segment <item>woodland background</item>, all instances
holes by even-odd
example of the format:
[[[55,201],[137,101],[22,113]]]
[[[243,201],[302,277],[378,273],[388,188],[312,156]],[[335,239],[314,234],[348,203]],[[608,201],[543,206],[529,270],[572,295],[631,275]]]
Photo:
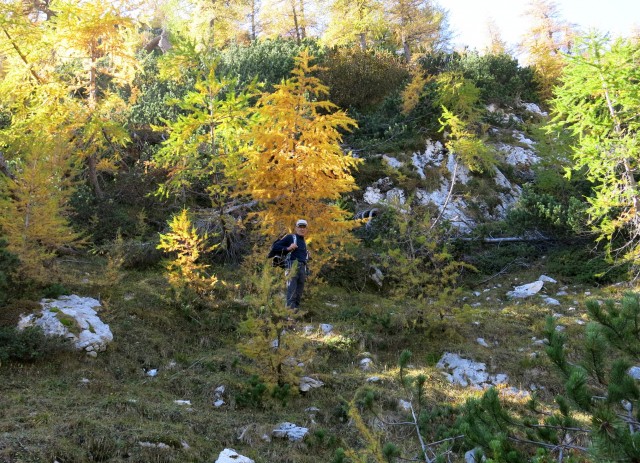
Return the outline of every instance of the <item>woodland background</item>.
[[[277,415],[304,413],[305,399],[294,390],[301,373],[288,359],[307,359],[326,380],[333,364],[346,368],[332,386],[341,392],[319,398],[331,412],[303,447],[253,450],[256,461],[393,461],[405,454],[418,461],[453,461],[474,447],[494,461],[639,461],[637,403],[640,393],[627,371],[638,358],[638,300],[631,292],[637,276],[640,230],[638,178],[639,37],[616,38],[576,30],[550,0],[533,1],[529,7],[530,25],[520,46],[528,64],[521,64],[490,24],[491,45],[485,50],[452,50],[445,6],[427,0],[129,1],[6,0],[0,3],[0,351],[5,416],[0,429],[0,457],[7,461],[206,461],[234,438],[226,430],[219,439],[204,437],[211,426],[237,427],[236,418],[221,423],[203,408],[192,422],[184,413],[130,403],[125,397],[146,386],[140,370],[176,358],[182,370],[154,385],[153,394],[188,393],[203,398],[220,378],[231,383],[240,422],[257,413],[264,424]],[[502,405],[494,389],[453,401],[430,373],[407,374],[407,368],[428,371],[445,349],[464,349],[471,319],[491,320],[493,308],[474,309],[463,301],[471,288],[504,278],[507,269],[524,272],[551,271],[567,285],[593,285],[620,302],[576,302],[590,323],[586,330],[570,332],[577,345],[567,350],[567,336],[556,329],[548,311],[532,304],[516,309],[532,332],[545,335],[549,357],[544,368],[557,367],[541,403]],[[435,209],[409,200],[403,207],[381,206],[372,221],[353,220],[363,210],[362,189],[386,175],[411,192],[420,180],[410,168],[394,170],[382,163],[379,154],[410,153],[424,148],[426,140],[437,140],[475,176],[475,192],[453,185],[452,195],[484,195],[495,165],[524,186],[521,198],[503,221],[482,224],[464,238]],[[15,330],[17,315],[37,309],[39,299],[72,292],[100,297],[110,322],[125,338],[93,365],[36,332]],[[352,334],[321,345],[295,335],[282,304],[282,276],[264,260],[268,246],[300,217],[309,219],[313,270],[306,311],[294,317],[297,324],[320,319],[345,322]],[[537,142],[541,162],[526,176],[503,164],[491,144],[493,127],[522,129]],[[377,347],[387,378],[384,386],[359,387],[346,370],[351,354]],[[378,416],[377,406],[393,408],[384,395],[405,394],[415,405],[410,443]],[[499,119],[489,106],[522,115],[522,103],[535,103],[550,113],[548,119]],[[67,392],[87,370],[97,377],[85,400]],[[171,452],[137,448],[136,441],[170,442]],[[517,336],[513,322],[497,318],[495,331]],[[519,238],[494,247],[483,242],[486,237]],[[444,172],[433,171],[424,182],[434,188]],[[384,284],[371,281],[370,269],[382,269]],[[133,293],[142,298],[133,310],[123,302]],[[73,428],[68,438],[58,418],[62,413]],[[74,414],[64,395],[84,403]],[[130,419],[139,424],[129,429],[117,419]]]

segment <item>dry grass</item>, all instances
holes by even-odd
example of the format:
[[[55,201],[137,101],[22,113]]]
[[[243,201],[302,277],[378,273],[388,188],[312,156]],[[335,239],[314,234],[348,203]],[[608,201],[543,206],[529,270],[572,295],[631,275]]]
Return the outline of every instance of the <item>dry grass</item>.
[[[251,387],[236,346],[239,340],[237,326],[246,309],[242,302],[220,301],[216,310],[187,317],[172,305],[164,280],[157,273],[128,273],[117,288],[110,290],[101,314],[114,333],[115,342],[95,360],[70,351],[32,364],[5,364],[0,367],[0,462],[181,462],[214,461],[221,450],[230,447],[258,462],[331,462],[338,447],[358,449],[367,444],[346,414],[345,403],[372,390],[375,397],[374,413],[362,411],[365,422],[383,442],[394,442],[409,459],[417,455],[419,447],[411,428],[383,424],[408,419],[407,413],[399,409],[398,401],[409,396],[399,383],[398,356],[405,348],[413,352],[409,376],[425,375],[428,380],[422,406],[433,414],[433,427],[428,434],[435,441],[454,424],[456,407],[479,392],[451,386],[434,365],[447,350],[487,364],[490,373],[508,373],[510,386],[539,389],[541,399],[549,404],[562,385],[540,347],[531,338],[541,339],[546,315],[561,314],[559,320],[573,335],[582,332],[576,320],[584,318],[585,289],[592,292],[591,296],[608,297],[623,290],[617,287],[598,290],[569,286],[560,307],[548,306],[538,296],[525,301],[509,301],[504,294],[513,286],[537,279],[542,269],[529,269],[526,274],[494,280],[479,289],[480,297],[469,290],[443,321],[434,315],[425,329],[416,332],[406,314],[413,310],[411,303],[388,300],[377,295],[326,288],[314,290],[304,324],[316,327],[307,337],[317,353],[307,372],[326,383],[323,388],[290,397],[285,404],[268,396],[252,406],[241,406],[238,399]],[[96,297],[98,288],[92,281],[101,267],[73,264],[68,274],[76,277],[71,288],[77,294]],[[265,438],[276,425],[286,420],[310,428],[310,435],[301,444]],[[215,387],[226,385],[223,408],[213,407]],[[375,361],[373,371],[362,372],[357,362],[367,354]],[[325,337],[317,328],[319,323],[333,323],[335,333]],[[145,369],[158,368],[157,377],[146,376]],[[548,285],[551,297],[563,285]],[[490,347],[480,346],[476,338],[483,338]],[[379,382],[367,383],[370,376],[379,376]],[[175,400],[189,400],[191,405],[177,404]],[[317,406],[314,415],[304,410]]]

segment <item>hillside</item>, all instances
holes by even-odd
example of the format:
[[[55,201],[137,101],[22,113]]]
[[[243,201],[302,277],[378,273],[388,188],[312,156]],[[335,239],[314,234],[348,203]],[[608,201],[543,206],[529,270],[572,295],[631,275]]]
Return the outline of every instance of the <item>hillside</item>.
[[[303,374],[325,383],[304,393],[294,389],[273,398],[250,372],[253,364],[238,352],[238,345],[248,341],[239,326],[247,314],[249,295],[231,290],[211,310],[179,310],[173,304],[164,279],[158,272],[126,272],[120,284],[101,297],[100,315],[114,332],[114,342],[95,358],[50,345],[52,352],[28,364],[11,361],[2,365],[0,436],[1,462],[43,462],[129,461],[146,462],[213,461],[228,447],[257,462],[357,461],[341,457],[339,449],[352,450],[362,457],[377,445],[394,444],[402,458],[423,460],[413,425],[397,425],[411,421],[411,411],[403,408],[410,400],[420,421],[429,459],[440,453],[448,461],[463,461],[463,454],[474,447],[472,436],[460,437],[459,419],[466,399],[480,397],[490,381],[480,387],[452,385],[437,364],[446,351],[485,365],[487,375],[506,375],[507,380],[498,386],[502,400],[511,411],[523,410],[534,393],[543,409],[554,411],[553,398],[563,390],[561,375],[544,353],[545,319],[552,315],[571,337],[570,352],[575,352],[587,317],[584,299],[618,297],[623,288],[617,285],[595,288],[560,279],[556,283],[546,282],[540,294],[524,299],[506,297],[514,286],[534,281],[546,271],[547,256],[529,256],[526,266],[466,288],[444,313],[432,312],[411,301],[389,299],[377,293],[316,285],[304,305],[304,315],[286,328],[287,336],[300,337],[312,353],[312,360],[305,362]],[[64,263],[72,293],[97,296],[102,269],[100,260],[85,258]],[[308,428],[308,434],[300,443],[274,437],[271,432],[284,421]],[[411,350],[411,358],[402,375],[425,377],[422,393],[402,386],[398,364],[402,351]],[[535,446],[516,444],[525,454],[534,452]],[[586,441],[580,438],[571,445],[584,446]],[[422,321],[416,325],[416,314],[423,313]],[[566,455],[582,453],[565,449]],[[228,273],[229,283],[238,277]],[[372,359],[365,368],[361,360]]]
[[[297,0],[284,8],[273,2],[211,2],[200,0],[137,2],[0,1],[0,462],[265,462],[398,463],[405,461],[521,463],[640,462],[640,296],[635,293],[640,263],[639,122],[640,40],[636,37],[614,39],[596,32],[584,35],[558,16],[554,2],[537,1],[524,43],[530,65],[523,65],[495,35],[488,50],[452,49],[446,9],[431,1],[375,0],[366,4],[336,0],[317,9]],[[286,272],[267,259],[267,252],[282,256]]]

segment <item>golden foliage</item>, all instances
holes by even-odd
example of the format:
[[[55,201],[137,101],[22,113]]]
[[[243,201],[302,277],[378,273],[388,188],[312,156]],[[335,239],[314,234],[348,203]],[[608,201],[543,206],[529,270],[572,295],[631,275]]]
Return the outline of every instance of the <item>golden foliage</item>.
[[[8,243],[7,249],[19,257],[21,276],[40,282],[52,282],[51,266],[57,250],[63,247],[79,243],[79,235],[72,230],[67,220],[67,204],[72,191],[68,176],[70,169],[70,161],[66,152],[60,145],[56,145],[54,140],[50,140],[51,144],[44,143],[46,139],[41,140],[42,145],[37,145],[32,136],[31,141],[34,145],[24,152],[24,158],[19,163],[15,178],[0,177],[0,228]],[[26,140],[21,140],[22,147],[27,149]]]
[[[347,220],[349,213],[336,204],[343,194],[356,189],[355,182],[350,172],[360,161],[341,150],[342,130],[348,130],[356,124],[344,111],[336,111],[336,106],[330,102],[321,100],[328,90],[313,74],[318,68],[309,64],[312,57],[305,51],[297,58],[293,77],[276,86],[274,93],[264,93],[258,101],[257,110],[258,120],[252,128],[251,136],[253,143],[247,154],[241,177],[246,193],[261,203],[264,209],[258,213],[263,233],[269,236],[275,236],[292,226],[297,218],[305,217],[309,219],[314,250],[323,253],[351,240],[349,232],[357,223]]]
[[[423,92],[425,86],[429,79],[420,72],[413,72],[412,75],[411,80],[402,92],[401,96],[402,100],[402,111],[405,115],[411,112],[417,105]]]
[[[190,220],[187,209],[183,209],[180,214],[175,215],[169,222],[170,232],[160,235],[160,242],[157,247],[167,253],[173,253],[175,257],[166,262],[167,275],[169,283],[180,295],[186,290],[190,290],[200,294],[204,294],[213,288],[218,281],[215,275],[207,275],[208,265],[198,262],[202,254],[212,251],[216,246],[207,245],[208,234],[200,236]]]
[[[283,299],[277,296],[279,286],[283,281],[274,275],[274,270],[268,265],[264,265],[261,273],[253,277],[254,286],[250,300],[252,308],[247,317],[240,325],[240,330],[245,339],[238,346],[240,351],[255,363],[247,368],[252,373],[256,374],[270,387],[289,385],[298,385],[302,370],[300,364],[306,364],[312,359],[313,354],[306,344],[304,338],[290,329],[293,322],[301,319],[303,313],[295,313],[286,307]]]
[[[553,95],[553,88],[558,84],[558,80],[565,65],[563,54],[571,51],[576,34],[571,25],[561,18],[558,5],[554,0],[533,0],[527,13],[533,24],[530,30],[526,33],[520,47],[528,54],[528,61],[536,71],[535,77],[540,88],[540,93],[543,100],[550,99]]]

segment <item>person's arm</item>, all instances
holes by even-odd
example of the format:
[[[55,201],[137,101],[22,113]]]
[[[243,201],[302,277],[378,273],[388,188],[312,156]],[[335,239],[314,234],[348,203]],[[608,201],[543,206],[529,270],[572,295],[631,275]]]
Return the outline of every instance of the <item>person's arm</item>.
[[[289,234],[274,244],[274,250],[277,251],[285,251],[285,250],[289,251],[290,250],[288,248],[292,245],[293,241],[293,237]]]

